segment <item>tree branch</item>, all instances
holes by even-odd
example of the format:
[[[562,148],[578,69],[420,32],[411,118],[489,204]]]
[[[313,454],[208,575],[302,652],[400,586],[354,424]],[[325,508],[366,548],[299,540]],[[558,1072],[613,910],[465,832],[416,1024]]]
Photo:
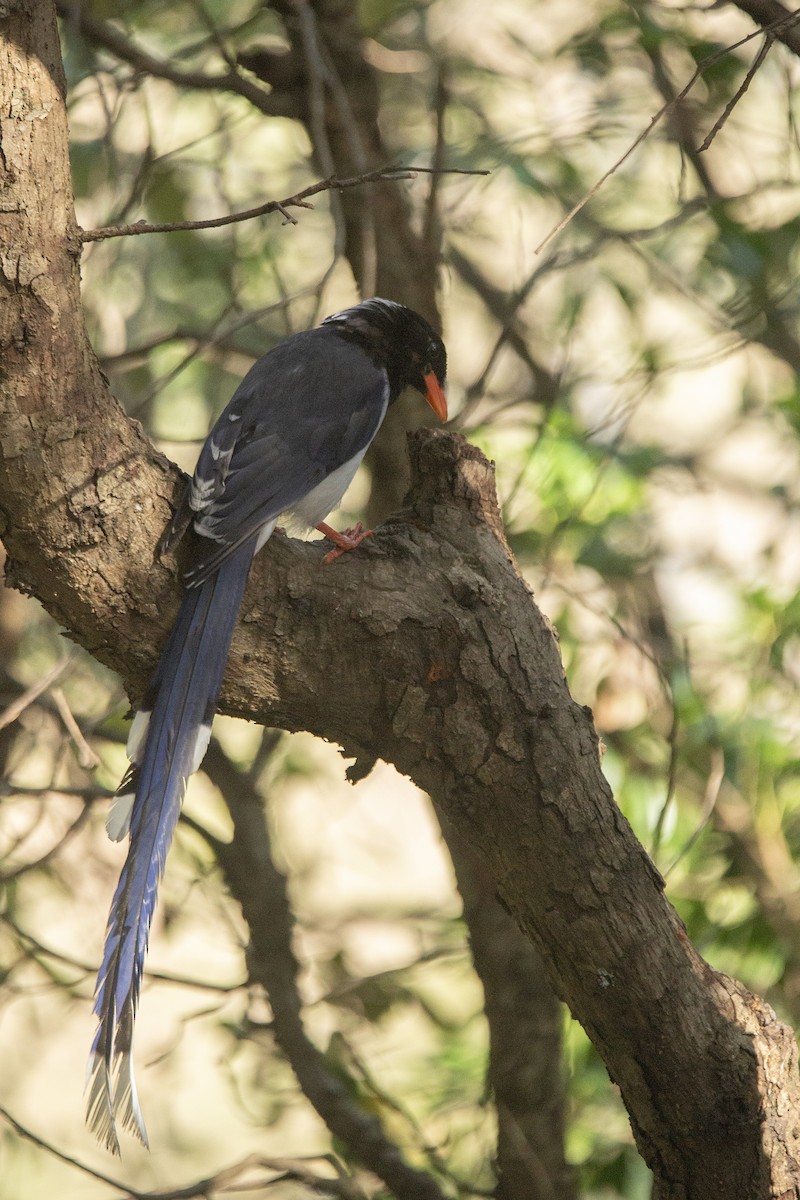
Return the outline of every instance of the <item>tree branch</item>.
[[[788,9],[777,0],[728,0],[736,7],[749,16],[767,32],[788,47],[795,55],[800,55],[800,31],[798,30],[799,14]]]
[[[233,68],[214,76],[201,71],[183,70],[175,67],[133,43],[113,25],[96,17],[78,0],[55,0],[56,11],[69,25],[73,26],[92,43],[109,51],[117,58],[133,67],[136,72],[162,78],[188,89],[223,91],[240,95],[266,115],[290,117],[298,114],[286,107],[281,96],[265,89]]]
[[[389,165],[351,178],[340,178],[334,175],[308,186],[292,196],[281,200],[272,200],[245,211],[202,220],[155,224],[142,221],[120,226],[110,226],[90,231],[80,230],[81,241],[85,243],[98,241],[116,237],[155,233],[163,233],[212,229],[257,218],[279,210],[287,223],[296,223],[296,219],[286,211],[293,206],[311,210],[314,206],[308,202],[308,197],[331,191],[341,191],[381,182],[393,182],[415,178],[418,173],[487,175],[490,171],[477,169],[445,168],[430,169],[397,165]]]

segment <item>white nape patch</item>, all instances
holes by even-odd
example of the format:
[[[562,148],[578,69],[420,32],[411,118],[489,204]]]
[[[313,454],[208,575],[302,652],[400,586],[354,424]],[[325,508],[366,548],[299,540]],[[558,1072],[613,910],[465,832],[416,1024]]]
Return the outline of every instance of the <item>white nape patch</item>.
[[[109,839],[115,842],[123,840],[129,834],[133,805],[136,796],[133,792],[114,795],[106,820],[106,829]]]
[[[137,764],[140,760],[140,753],[143,748],[150,720],[150,710],[143,709],[136,712],[129,733],[126,750],[129,760]]]
[[[235,422],[241,419],[241,414],[232,412],[229,413],[227,418],[229,422]]]
[[[190,774],[195,773],[199,768],[205,756],[209,744],[211,733],[211,724],[204,724],[199,727],[197,731]]]

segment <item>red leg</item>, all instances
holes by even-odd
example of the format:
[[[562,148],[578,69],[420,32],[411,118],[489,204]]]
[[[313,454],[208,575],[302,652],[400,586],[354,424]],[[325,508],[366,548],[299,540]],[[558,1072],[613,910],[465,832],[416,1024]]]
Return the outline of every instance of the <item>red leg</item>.
[[[324,556],[323,562],[328,565],[345,553],[355,549],[364,539],[374,536],[374,531],[370,529],[365,529],[360,521],[354,528],[339,532],[322,522],[315,527],[335,544],[335,548]]]

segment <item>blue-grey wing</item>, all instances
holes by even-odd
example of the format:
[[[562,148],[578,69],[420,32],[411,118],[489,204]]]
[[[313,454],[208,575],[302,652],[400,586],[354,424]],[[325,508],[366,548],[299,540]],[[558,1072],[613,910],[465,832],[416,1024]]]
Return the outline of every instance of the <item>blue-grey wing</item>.
[[[385,413],[388,396],[387,373],[359,348],[323,328],[296,335],[272,350],[251,368],[216,422],[200,454],[186,500],[199,535],[187,579],[193,586],[213,572],[234,548],[294,506],[337,469],[363,453],[376,434]],[[181,533],[180,510],[165,538],[167,545]]]

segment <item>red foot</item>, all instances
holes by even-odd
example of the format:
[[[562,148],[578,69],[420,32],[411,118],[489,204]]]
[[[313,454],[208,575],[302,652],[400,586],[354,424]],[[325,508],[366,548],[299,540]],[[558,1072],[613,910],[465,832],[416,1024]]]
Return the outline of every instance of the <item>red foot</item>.
[[[345,553],[355,549],[366,538],[374,536],[374,531],[370,529],[365,529],[360,521],[354,528],[340,532],[336,531],[325,523],[321,522],[315,527],[335,544],[335,548],[324,556],[323,563],[328,564],[334,561]]]

